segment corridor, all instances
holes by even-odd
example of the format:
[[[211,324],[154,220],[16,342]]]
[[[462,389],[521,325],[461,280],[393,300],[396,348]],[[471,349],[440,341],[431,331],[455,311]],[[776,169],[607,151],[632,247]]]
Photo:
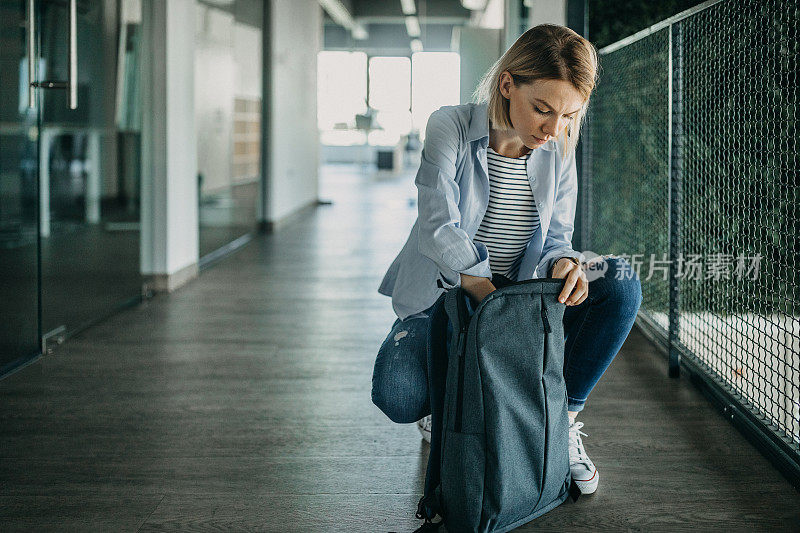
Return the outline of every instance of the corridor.
[[[357,166],[323,167],[320,198],[333,200],[269,235],[260,235],[241,250],[201,273],[198,279],[169,295],[160,295],[87,329],[38,361],[0,382],[0,530],[121,531],[193,530],[410,532],[420,524],[413,516],[422,487],[428,448],[413,425],[393,425],[370,401],[372,362],[394,318],[389,299],[376,293],[381,276],[404,242],[416,212],[413,173],[396,177],[366,174]],[[586,449],[602,474],[599,492],[559,507],[520,531],[598,530],[797,531],[800,527],[800,494],[716,411],[685,377],[670,381],[663,357],[636,328],[592,394],[583,415]]]

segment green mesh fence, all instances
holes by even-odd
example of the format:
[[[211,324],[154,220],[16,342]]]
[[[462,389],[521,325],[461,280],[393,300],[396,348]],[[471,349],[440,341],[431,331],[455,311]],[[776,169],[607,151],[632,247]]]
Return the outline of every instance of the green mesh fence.
[[[652,256],[663,261],[668,251],[669,184],[668,87],[668,61],[669,35],[666,29],[638,41],[612,54],[602,56],[600,81],[593,97],[588,121],[592,143],[591,194],[589,205],[589,241],[594,252],[604,254],[611,253],[627,257],[632,266]],[[666,329],[668,306],[668,285],[666,276],[639,270],[643,296],[642,310]]]
[[[800,9],[796,1],[713,1],[602,50],[600,80],[591,105],[587,125],[589,153],[582,178],[588,200],[584,203],[587,247],[597,254],[615,253],[628,259],[642,280],[642,316],[680,351],[719,384],[786,449],[796,463],[800,463],[800,338],[798,259],[800,255],[800,181],[798,177],[798,68]]]

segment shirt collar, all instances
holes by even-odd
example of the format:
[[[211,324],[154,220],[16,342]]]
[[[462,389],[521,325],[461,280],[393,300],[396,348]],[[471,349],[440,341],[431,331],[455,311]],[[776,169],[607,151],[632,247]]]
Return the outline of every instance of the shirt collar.
[[[488,103],[480,103],[474,105],[469,125],[468,132],[467,143],[487,137],[487,145],[489,134],[488,107]],[[551,139],[538,148],[547,151],[551,151],[555,150],[555,140]]]

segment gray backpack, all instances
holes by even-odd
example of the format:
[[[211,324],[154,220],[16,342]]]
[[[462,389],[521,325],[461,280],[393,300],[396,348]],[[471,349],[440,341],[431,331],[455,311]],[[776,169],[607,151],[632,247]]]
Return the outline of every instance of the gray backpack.
[[[434,307],[429,372],[429,388],[432,411],[432,437],[424,494],[416,514],[426,522],[418,531],[432,530],[444,523],[450,532],[505,532],[529,522],[561,504],[570,496],[576,501],[581,491],[571,481],[568,452],[567,394],[563,374],[564,348],[563,316],[565,305],[556,300],[564,285],[564,279],[545,278],[510,283],[490,294],[471,312],[471,298],[461,287],[448,290]],[[447,349],[447,335],[451,327],[449,353]],[[443,518],[441,522],[432,522],[437,514]]]

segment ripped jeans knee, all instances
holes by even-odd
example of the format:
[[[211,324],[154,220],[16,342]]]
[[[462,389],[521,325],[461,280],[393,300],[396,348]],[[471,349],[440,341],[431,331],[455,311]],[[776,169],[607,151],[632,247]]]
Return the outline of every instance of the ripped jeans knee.
[[[412,318],[405,321],[397,319],[380,348],[375,363],[372,380],[372,402],[393,421],[399,423],[412,423],[431,413],[428,391],[427,362],[429,318]]]

